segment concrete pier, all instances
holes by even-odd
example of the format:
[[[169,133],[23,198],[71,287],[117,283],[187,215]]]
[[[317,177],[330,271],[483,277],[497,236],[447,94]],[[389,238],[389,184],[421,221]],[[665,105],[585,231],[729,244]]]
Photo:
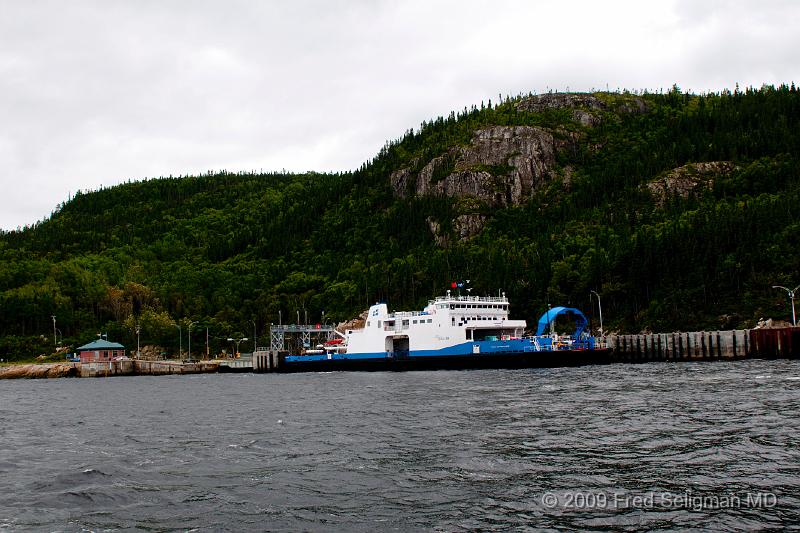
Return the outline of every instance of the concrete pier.
[[[260,350],[253,353],[252,362],[253,371],[258,372],[269,372],[276,371],[280,365],[281,354],[289,353],[282,350],[269,349],[271,350]]]
[[[101,377],[131,375],[158,375],[181,374],[214,373],[218,372],[218,363],[210,361],[191,363],[184,363],[176,361],[123,360],[119,361],[88,363],[80,363],[79,368],[79,377]]]

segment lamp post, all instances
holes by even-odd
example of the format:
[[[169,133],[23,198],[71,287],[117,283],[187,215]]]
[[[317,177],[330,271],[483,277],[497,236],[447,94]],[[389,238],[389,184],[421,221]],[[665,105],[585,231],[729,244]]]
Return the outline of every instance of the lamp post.
[[[196,321],[194,322],[190,322],[188,325],[188,359],[191,359],[191,326],[197,323]]]
[[[238,355],[239,351],[239,344],[240,342],[250,340],[246,337],[243,337],[239,338],[228,338],[227,340],[234,343],[235,347],[234,358]]]
[[[173,324],[173,326],[178,328],[179,330],[179,360],[182,356],[182,334],[181,325],[179,324]]]
[[[253,340],[254,344],[253,353],[255,353],[257,349],[257,327],[256,322],[255,320],[251,320],[252,323],[254,327],[254,333]]]
[[[58,346],[57,345],[56,326],[56,317],[55,315],[51,315],[53,321],[54,335],[54,345]]]
[[[785,290],[788,294],[790,298],[792,309],[792,325],[795,326],[797,325],[796,320],[795,305],[794,301],[796,292],[800,289],[800,285],[791,290],[786,287],[776,285],[771,287],[773,288]]]
[[[141,326],[137,323],[135,330],[137,337],[137,359],[140,359],[140,336]]]
[[[600,296],[596,291],[592,290],[590,290],[590,300],[591,298],[591,294],[593,294],[597,297],[598,301],[599,312],[600,326],[600,336],[602,337],[604,332],[603,327],[602,309]]]

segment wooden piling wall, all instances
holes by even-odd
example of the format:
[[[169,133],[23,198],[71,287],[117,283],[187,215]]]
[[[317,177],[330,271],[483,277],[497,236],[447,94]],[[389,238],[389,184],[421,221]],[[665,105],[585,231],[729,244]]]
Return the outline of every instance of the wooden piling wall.
[[[750,356],[750,337],[747,330],[729,330],[727,331],[693,332],[682,332],[607,336],[606,342],[613,352],[612,358],[616,361],[623,362],[714,360],[719,359],[740,359]]]

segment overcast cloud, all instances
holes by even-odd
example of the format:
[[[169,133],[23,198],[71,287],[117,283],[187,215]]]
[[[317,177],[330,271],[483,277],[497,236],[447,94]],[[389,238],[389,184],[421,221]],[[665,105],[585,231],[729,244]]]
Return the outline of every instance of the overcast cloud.
[[[422,121],[505,94],[567,90],[670,88],[673,83],[695,92],[800,81],[800,3],[792,0],[726,1],[434,1],[72,1],[0,0],[0,228],[8,230],[40,220],[75,192],[148,177],[195,174],[211,170],[350,171],[375,155],[382,145]]]

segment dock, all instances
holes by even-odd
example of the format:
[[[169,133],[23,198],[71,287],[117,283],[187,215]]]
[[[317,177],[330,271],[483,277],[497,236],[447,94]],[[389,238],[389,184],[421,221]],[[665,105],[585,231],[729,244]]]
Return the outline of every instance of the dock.
[[[610,354],[597,362],[608,363],[634,363],[680,361],[703,361],[753,359],[800,358],[800,326],[787,328],[683,332],[621,335],[611,335],[600,338],[601,344],[610,348]],[[253,372],[280,372],[282,358],[290,353],[278,344],[270,347],[259,348],[252,356],[251,363]]]
[[[592,361],[589,351],[581,364],[633,363],[757,359],[800,359],[800,327],[739,330],[682,332],[621,335],[611,335],[600,338],[601,345],[610,348],[596,361]],[[173,361],[128,360],[88,363],[63,363],[12,365],[0,368],[0,379],[24,378],[88,377],[189,374],[227,372],[251,372],[262,373],[281,372],[283,358],[293,352],[287,349],[293,335],[298,337],[301,345],[309,346],[317,338],[331,338],[334,330],[328,327],[287,325],[275,327],[270,347],[258,347],[254,353],[230,360],[189,362]]]

